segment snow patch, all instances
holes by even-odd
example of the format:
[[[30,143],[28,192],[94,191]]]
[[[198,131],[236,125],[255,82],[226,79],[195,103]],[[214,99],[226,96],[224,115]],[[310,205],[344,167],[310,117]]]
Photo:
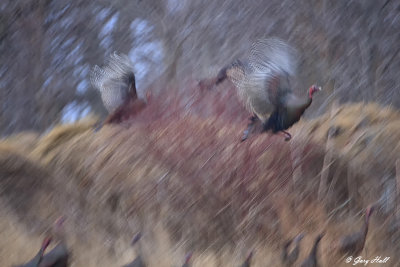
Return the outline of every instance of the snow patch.
[[[78,103],[77,101],[73,101],[65,106],[62,112],[61,122],[65,124],[66,123],[72,123],[77,121],[81,119],[89,114],[91,110],[89,105],[87,104],[89,103]]]

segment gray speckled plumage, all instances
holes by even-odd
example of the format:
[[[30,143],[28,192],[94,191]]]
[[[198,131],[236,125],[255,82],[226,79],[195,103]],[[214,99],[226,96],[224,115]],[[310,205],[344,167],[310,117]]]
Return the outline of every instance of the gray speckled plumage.
[[[100,92],[103,103],[110,114],[123,104],[129,97],[131,90],[135,90],[134,95],[136,95],[136,89],[134,86],[134,81],[135,77],[133,71],[133,66],[128,56],[123,54],[119,55],[115,52],[109,56],[104,67],[94,66],[91,72],[90,79],[93,86]]]
[[[279,103],[282,93],[286,94],[291,92],[289,85],[289,77],[295,74],[297,62],[296,50],[281,40],[276,38],[270,38],[266,39],[261,39],[253,43],[249,57],[244,61],[236,61],[230,66],[226,68],[226,75],[236,87],[239,99],[241,100],[249,111],[255,114],[264,122],[267,120],[269,115]]]
[[[291,134],[285,131],[294,124],[299,121],[304,112],[311,104],[313,95],[316,91],[320,91],[322,88],[315,85],[310,86],[307,98],[299,97],[293,93],[290,84],[290,76],[294,75],[296,71],[297,61],[297,54],[296,50],[280,39],[272,38],[258,40],[253,44],[249,55],[245,61],[236,61],[222,69],[214,80],[216,86],[226,79],[230,80],[235,86],[238,97],[249,111],[253,114],[241,140],[245,141],[252,130],[256,121],[261,120],[263,127],[262,132],[284,133],[286,142],[291,139]]]

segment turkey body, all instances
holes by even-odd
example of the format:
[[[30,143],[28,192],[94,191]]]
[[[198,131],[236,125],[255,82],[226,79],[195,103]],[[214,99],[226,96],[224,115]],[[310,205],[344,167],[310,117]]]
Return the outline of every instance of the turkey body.
[[[352,234],[350,234],[341,238],[338,244],[338,249],[340,254],[345,255],[359,256],[359,255],[362,251],[364,247],[369,226],[369,219],[374,209],[373,206],[369,206],[366,210],[364,223],[361,229],[358,231]]]
[[[17,267],[38,267],[42,266],[41,263],[43,259],[43,255],[46,249],[50,243],[51,242],[51,238],[49,237],[44,240],[40,249],[36,255],[28,262],[24,264],[16,266]]]
[[[62,243],[57,244],[53,249],[44,255],[39,267],[67,267],[68,265],[69,253],[67,248],[64,243],[60,242]]]
[[[312,102],[312,98],[308,98],[308,101],[303,101],[288,91],[285,96],[282,97],[281,102],[274,110],[267,120],[264,124],[264,131],[270,130],[275,133],[286,130],[299,121],[306,109],[310,106]]]
[[[259,40],[253,44],[250,55],[247,60],[243,61],[237,60],[222,69],[218,74],[215,84],[217,85],[226,79],[232,82],[235,86],[238,97],[245,106],[253,115],[243,138],[244,141],[251,130],[256,120],[260,120],[263,125],[263,132],[270,131],[274,133],[282,131],[289,137],[292,135],[284,131],[289,128],[299,120],[305,111],[311,104],[314,92],[318,91],[322,88],[313,85],[309,90],[308,97],[298,97],[292,90],[290,84],[290,79],[295,73],[297,62],[297,52],[290,46],[281,40],[273,38]]]
[[[136,99],[132,101],[130,100],[129,100],[118,108],[112,113],[104,120],[103,124],[120,123],[124,121],[128,120],[138,114],[145,108],[147,104],[144,100],[140,99]]]
[[[65,231],[64,224],[66,217],[62,216],[55,221],[52,231],[53,233],[53,237],[58,240],[58,244],[54,248],[44,255],[40,264],[39,267],[67,267],[70,254],[66,242],[66,235]]]
[[[133,70],[133,66],[128,56],[114,53],[107,58],[105,66],[102,67],[96,66],[92,69],[90,78],[92,84],[100,93],[102,101],[109,114],[100,127],[105,124],[115,123],[119,123],[129,119],[137,114],[146,107],[147,100],[138,98],[135,81],[135,76]]]

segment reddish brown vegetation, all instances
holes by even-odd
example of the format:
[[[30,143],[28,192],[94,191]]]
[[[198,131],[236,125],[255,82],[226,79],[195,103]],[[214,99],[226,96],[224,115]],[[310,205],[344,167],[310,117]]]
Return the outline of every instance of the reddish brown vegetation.
[[[337,115],[342,131],[333,141],[337,149],[333,154],[328,177],[328,191],[323,201],[316,201],[320,175],[323,165],[327,130],[324,117],[312,122],[302,121],[293,129],[295,138],[288,143],[278,136],[265,134],[251,137],[247,143],[240,143],[240,136],[248,115],[241,107],[228,87],[203,94],[193,81],[183,95],[174,95],[174,89],[167,95],[154,96],[146,108],[130,121],[130,128],[109,124],[96,133],[91,130],[92,123],[58,127],[32,145],[19,146],[14,143],[0,147],[1,187],[8,189],[1,194],[0,206],[7,221],[0,221],[0,225],[8,234],[1,244],[0,259],[7,259],[7,263],[17,263],[17,254],[28,253],[23,259],[27,259],[35,253],[28,245],[36,244],[52,219],[62,213],[68,216],[67,242],[73,253],[76,266],[101,266],[122,265],[132,260],[134,252],[129,248],[129,233],[141,232],[143,248],[141,255],[149,266],[169,266],[182,264],[185,252],[193,250],[192,266],[230,266],[242,263],[250,247],[257,250],[251,263],[256,265],[268,263],[272,266],[279,266],[282,241],[306,231],[298,261],[305,259],[313,244],[312,237],[323,228],[328,232],[320,246],[319,261],[322,266],[334,266],[337,259],[331,254],[330,243],[351,229],[359,228],[361,216],[357,212],[381,197],[383,190],[380,178],[391,172],[391,161],[383,157],[378,158],[380,165],[371,176],[368,172],[375,164],[364,164],[375,150],[373,142],[365,143],[361,151],[356,141],[352,148],[341,146],[342,134],[349,140],[354,140],[359,132],[367,129],[365,125],[350,131],[339,118],[352,107],[343,108]],[[371,217],[370,231],[366,243],[369,253],[393,256],[388,266],[396,266],[397,243],[389,239],[387,222],[390,215],[380,212],[381,216]],[[350,190],[346,183],[348,169],[356,170],[356,176],[351,176],[360,194],[345,206]],[[374,120],[367,116],[373,128],[385,121],[390,124],[398,116],[393,112]],[[372,140],[393,138],[382,125],[382,132],[370,136]],[[301,144],[304,149],[296,153],[300,160],[295,167],[292,163],[292,151]],[[380,142],[379,148],[394,154],[399,147]],[[301,167],[298,184],[293,186],[293,169]],[[359,157],[364,159],[363,171],[358,172]],[[355,150],[359,151],[357,160],[350,160]],[[14,228],[8,227],[8,221],[17,222]],[[28,234],[32,224],[38,225]]]

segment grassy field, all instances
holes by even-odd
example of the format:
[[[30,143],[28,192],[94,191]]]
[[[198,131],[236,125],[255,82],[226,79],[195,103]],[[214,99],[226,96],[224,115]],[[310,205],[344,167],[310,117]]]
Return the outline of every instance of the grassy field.
[[[0,233],[0,266],[9,266],[30,259],[37,251],[44,236],[55,219],[61,215],[67,216],[66,227],[68,244],[72,252],[72,266],[120,266],[133,259],[135,252],[129,245],[131,237],[139,231],[144,235],[141,241],[143,257],[150,266],[180,266],[187,252],[193,251],[193,266],[239,266],[251,249],[255,251],[253,266],[280,266],[281,247],[284,241],[303,231],[306,235],[301,244],[300,262],[306,257],[317,234],[326,231],[320,247],[319,258],[322,266],[349,266],[335,253],[335,243],[339,237],[360,228],[363,222],[363,212],[368,204],[374,203],[377,208],[372,217],[363,258],[370,259],[379,256],[391,258],[384,266],[399,266],[400,238],[399,221],[396,217],[396,161],[400,156],[400,113],[390,108],[364,103],[333,107],[323,116],[301,121],[290,130],[294,138],[288,143],[279,135],[253,135],[244,143],[238,142],[246,123],[245,113],[226,104],[231,96],[220,91],[212,96],[222,104],[218,106],[197,95],[191,97],[199,100],[189,109],[177,102],[169,107],[162,105],[161,97],[153,99],[148,108],[129,124],[105,126],[98,132],[93,132],[94,119],[89,119],[70,125],[59,125],[46,134],[24,133],[4,139],[0,142]]]

